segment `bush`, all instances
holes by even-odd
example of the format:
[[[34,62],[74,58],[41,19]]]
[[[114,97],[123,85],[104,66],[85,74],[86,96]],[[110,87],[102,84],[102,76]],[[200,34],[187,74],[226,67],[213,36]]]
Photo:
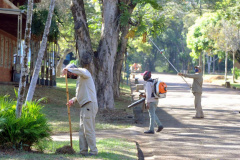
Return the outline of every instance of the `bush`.
[[[236,66],[235,68],[235,72],[234,75],[237,80],[240,74],[240,68],[239,70]],[[233,69],[231,69],[232,73],[233,75]]]
[[[17,149],[30,150],[32,145],[35,143],[40,143],[38,142],[44,139],[49,138],[50,138],[50,135],[51,131],[46,119],[45,115],[41,113],[42,108],[44,108],[38,103],[40,102],[30,102],[25,106],[23,106],[22,110],[22,114],[20,118],[16,118],[15,112],[16,110],[16,101],[10,100],[8,96],[3,96],[5,97],[0,97],[0,138],[1,136],[0,142],[0,146],[3,148],[9,147]]]
[[[79,66],[80,64],[79,60],[77,58],[76,60],[72,60],[71,59],[70,64],[75,64],[73,65]]]

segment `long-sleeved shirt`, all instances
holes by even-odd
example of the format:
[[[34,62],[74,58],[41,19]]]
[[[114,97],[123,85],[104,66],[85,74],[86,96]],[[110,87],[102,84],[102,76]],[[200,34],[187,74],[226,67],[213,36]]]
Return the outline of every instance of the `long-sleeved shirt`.
[[[80,108],[81,107],[85,104],[89,102],[97,102],[96,90],[95,85],[90,72],[87,69],[83,68],[70,68],[67,70],[73,73],[78,75],[76,86],[76,97],[73,97],[72,99],[75,103],[76,101],[80,104]]]
[[[200,73],[190,74],[183,74],[184,77],[193,78],[192,91],[192,93],[198,92],[196,93],[202,93],[203,76],[201,72]]]
[[[145,103],[156,102],[159,100],[154,97],[152,97],[153,89],[153,84],[154,86],[153,82],[147,81],[145,85],[145,90],[146,96]]]

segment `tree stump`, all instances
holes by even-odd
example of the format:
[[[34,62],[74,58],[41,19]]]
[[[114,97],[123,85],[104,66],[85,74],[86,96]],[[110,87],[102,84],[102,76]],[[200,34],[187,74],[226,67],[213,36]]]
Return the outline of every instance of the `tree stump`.
[[[132,78],[135,79],[135,74],[132,74]]]
[[[226,81],[225,83],[225,87],[228,88],[232,87],[230,86],[230,82]]]
[[[136,92],[140,91],[138,90],[143,90],[144,89],[144,85],[142,84],[136,84]]]
[[[135,78],[135,84],[139,84],[138,79],[139,78]]]
[[[144,104],[145,106],[145,102],[143,102],[139,104],[133,108],[134,120],[135,123],[143,123],[144,121],[143,106]]]

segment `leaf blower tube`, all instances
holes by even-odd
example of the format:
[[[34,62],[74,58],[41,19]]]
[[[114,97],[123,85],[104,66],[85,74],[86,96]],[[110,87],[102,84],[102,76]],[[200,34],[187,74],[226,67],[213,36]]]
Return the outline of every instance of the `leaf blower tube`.
[[[138,100],[127,107],[130,108],[134,107],[141,103],[145,102],[145,98],[140,98],[142,99]]]
[[[163,53],[164,50],[160,50],[157,46],[152,40],[149,36],[149,38],[152,43],[164,57],[168,62],[175,70],[178,74],[179,72],[174,66],[166,57]],[[191,85],[188,84],[186,80],[185,80],[183,76],[181,76],[182,78],[186,83],[189,87],[191,90]]]

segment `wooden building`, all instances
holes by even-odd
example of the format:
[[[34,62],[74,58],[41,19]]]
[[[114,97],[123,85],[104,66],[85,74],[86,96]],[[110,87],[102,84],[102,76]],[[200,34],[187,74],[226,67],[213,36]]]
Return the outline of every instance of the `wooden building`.
[[[25,27],[26,23],[26,13],[23,13],[18,7],[22,5],[27,4],[28,0],[0,0],[0,72],[1,70],[0,82],[4,83],[13,82],[19,82],[21,70],[21,42],[24,38]],[[46,50],[46,52],[43,61],[41,75],[40,75],[38,83],[42,85],[56,85],[56,79],[53,74],[55,70],[56,66],[56,50],[56,42],[54,42],[54,47],[50,41]],[[39,49],[40,48],[41,38],[36,38],[36,36],[32,35],[32,39],[30,47],[31,49],[30,63],[29,70],[29,74],[27,82],[30,82]],[[42,0],[34,0],[34,3],[38,3]],[[54,49],[49,50],[49,48],[54,48]]]
[[[1,0],[0,1],[0,69],[1,71],[0,82],[9,82],[13,81],[13,70],[17,68],[13,66],[14,59],[14,55],[16,57],[18,54],[18,47],[21,41],[25,26],[21,24],[23,24],[23,20],[26,21],[25,18],[21,12],[16,6],[17,5],[22,5],[23,3],[17,1]]]

